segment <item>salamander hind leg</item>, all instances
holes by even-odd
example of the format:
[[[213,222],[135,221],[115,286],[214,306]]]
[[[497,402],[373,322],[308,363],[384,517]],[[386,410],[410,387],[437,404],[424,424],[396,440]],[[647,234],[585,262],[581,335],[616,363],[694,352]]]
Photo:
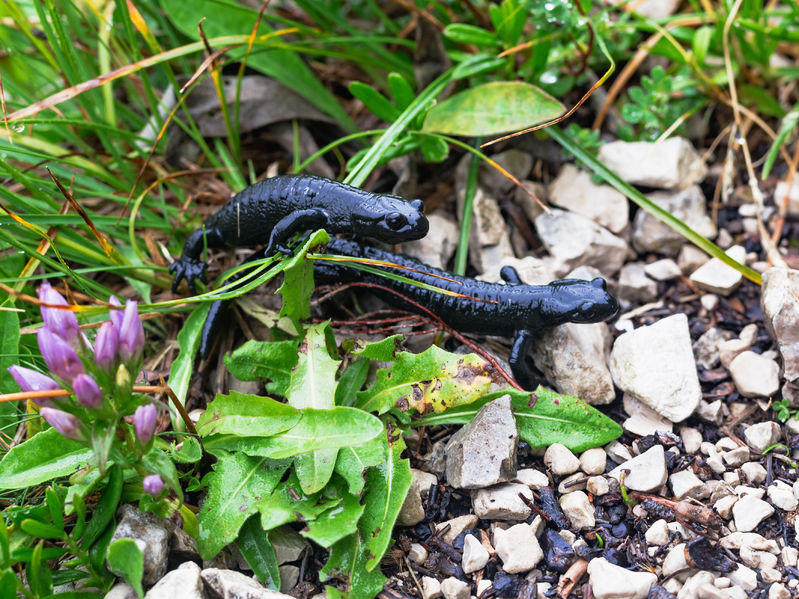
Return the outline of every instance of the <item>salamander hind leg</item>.
[[[185,279],[192,294],[196,294],[196,280],[198,279],[207,284],[206,264],[200,257],[204,247],[218,247],[223,244],[221,233],[215,228],[203,228],[193,232],[185,242],[182,254],[170,267],[169,272],[174,275],[172,286],[172,290],[175,294],[181,280]]]
[[[530,347],[533,337],[532,331],[523,330],[518,332],[514,340],[509,357],[509,363],[513,375],[517,382],[526,390],[532,390],[537,387],[538,379],[530,370],[526,365],[525,359]]]
[[[324,228],[329,224],[328,214],[324,210],[315,208],[296,211],[280,220],[273,228],[270,234],[267,246],[264,252],[266,256],[271,256],[277,251],[286,254],[292,254],[292,249],[287,245],[291,237],[297,233],[307,229]]]

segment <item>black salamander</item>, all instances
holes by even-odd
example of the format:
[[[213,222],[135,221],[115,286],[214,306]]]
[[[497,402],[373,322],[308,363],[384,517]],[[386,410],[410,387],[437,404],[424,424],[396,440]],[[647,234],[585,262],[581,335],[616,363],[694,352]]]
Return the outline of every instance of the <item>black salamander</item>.
[[[398,196],[372,193],[326,178],[309,175],[285,175],[262,180],[241,191],[205,222],[204,227],[193,232],[186,240],[181,257],[169,268],[174,275],[172,290],[176,291],[181,280],[185,278],[191,292],[195,294],[195,282],[197,278],[207,283],[206,270],[207,264],[200,259],[204,247],[247,246],[266,244],[265,255],[272,255],[276,250],[290,255],[291,250],[287,245],[294,235],[309,230],[324,229],[331,235],[339,233],[376,239],[386,243],[398,243],[422,238],[428,233],[429,223],[423,212],[423,202],[418,199],[408,201]]]
[[[406,297],[423,306],[453,328],[464,333],[487,334],[514,338],[509,360],[514,377],[524,388],[532,388],[534,377],[528,372],[524,360],[536,331],[568,323],[595,323],[613,318],[619,311],[618,301],[607,292],[605,280],[597,277],[591,281],[568,279],[554,281],[546,285],[525,285],[514,268],[507,266],[500,271],[505,284],[485,282],[452,274],[426,265],[416,259],[333,237],[327,247],[327,253],[389,262],[415,270],[379,267],[380,269],[416,281],[454,292],[466,297],[448,295],[332,262],[319,260],[314,261],[315,283],[336,283],[359,282],[374,284],[394,290],[402,296],[378,289],[372,291],[391,305],[413,312],[421,312],[418,308],[400,297]],[[200,351],[202,357],[206,357],[226,311],[227,301],[213,303],[203,330]],[[263,257],[262,252],[252,258]]]

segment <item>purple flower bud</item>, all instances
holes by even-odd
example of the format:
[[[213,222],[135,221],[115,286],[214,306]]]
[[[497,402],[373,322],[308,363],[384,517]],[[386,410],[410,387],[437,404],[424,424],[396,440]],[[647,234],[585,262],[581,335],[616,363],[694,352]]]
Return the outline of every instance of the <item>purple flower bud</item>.
[[[134,432],[139,440],[142,444],[147,444],[153,437],[157,414],[156,406],[150,403],[139,406],[135,411],[133,417]]]
[[[16,365],[12,365],[8,369],[14,379],[22,391],[28,392],[35,391],[54,390],[61,389],[61,386],[53,379],[37,371]],[[45,397],[32,400],[39,406],[54,408],[55,406],[51,399]]]
[[[143,478],[142,485],[144,491],[154,496],[158,495],[163,489],[165,485],[161,477],[157,474],[153,474],[147,476]]]
[[[41,311],[45,326],[71,344],[78,338],[79,330],[77,318],[73,312],[69,310],[42,306]],[[38,296],[40,300],[46,304],[69,306],[64,297],[48,283],[44,282],[38,289]]]
[[[40,328],[37,333],[38,344],[42,355],[47,365],[52,373],[61,378],[71,382],[74,377],[84,372],[83,364],[77,354],[65,340],[45,326]]]
[[[119,328],[119,350],[121,359],[126,362],[139,357],[144,345],[144,331],[142,323],[137,311],[137,302],[128,299],[125,309],[121,326]]]
[[[87,408],[96,408],[102,405],[102,393],[94,379],[89,374],[78,374],[73,381],[72,386],[79,403]]]
[[[123,318],[123,311],[116,309],[112,309],[108,312],[111,320],[118,332],[121,330]],[[122,306],[120,300],[115,296],[111,296],[109,299],[109,304],[113,306]]]
[[[116,359],[119,342],[119,336],[116,328],[111,321],[106,321],[101,325],[95,340],[94,354],[96,363],[103,369],[109,370]]]
[[[44,407],[40,410],[41,416],[54,428],[65,437],[69,439],[78,440],[82,438],[82,434],[81,425],[78,419],[73,415],[61,410]]]

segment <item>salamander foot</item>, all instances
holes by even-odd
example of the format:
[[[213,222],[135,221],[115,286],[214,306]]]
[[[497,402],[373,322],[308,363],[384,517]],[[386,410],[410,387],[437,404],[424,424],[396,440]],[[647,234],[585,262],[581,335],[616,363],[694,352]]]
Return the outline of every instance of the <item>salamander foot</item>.
[[[175,294],[181,280],[185,278],[190,291],[192,295],[196,294],[196,286],[195,281],[198,279],[207,284],[208,282],[206,273],[207,263],[195,259],[182,256],[170,266],[169,272],[175,275],[172,284],[172,290]]]

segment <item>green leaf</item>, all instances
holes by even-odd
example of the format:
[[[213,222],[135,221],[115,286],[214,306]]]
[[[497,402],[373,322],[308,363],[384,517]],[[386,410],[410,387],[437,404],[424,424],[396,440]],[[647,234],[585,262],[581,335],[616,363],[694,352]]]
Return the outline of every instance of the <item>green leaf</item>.
[[[43,557],[43,541],[39,541],[33,549],[31,560],[27,564],[25,570],[30,589],[35,596],[45,596],[52,593],[52,579],[49,567]]]
[[[776,136],[766,156],[763,168],[762,175],[764,179],[768,177],[779,152],[780,147],[785,143],[785,141],[795,128],[799,122],[799,102],[792,107],[792,108],[783,118]],[[775,198],[778,203],[783,198]]]
[[[334,587],[327,586],[328,597],[335,598],[337,592],[339,597],[346,597],[350,599],[373,599],[382,589],[387,579],[377,567],[369,571],[366,566],[369,559],[368,550],[363,542],[360,534],[353,534],[336,543],[331,549],[328,560],[319,574],[320,580],[324,581],[334,577],[347,581],[347,595],[343,595]]]
[[[313,519],[307,522],[306,528],[299,533],[323,547],[328,548],[346,536],[357,532],[358,522],[364,512],[365,506],[360,505],[358,498],[342,489],[344,484],[333,485],[337,494],[343,498],[341,503],[319,514]]]
[[[261,514],[261,527],[265,530],[271,530],[288,523],[300,520],[306,522],[311,521],[319,514],[341,503],[341,498],[327,498],[319,494],[309,496],[304,493],[301,488],[295,472],[292,471],[287,480],[278,484],[274,491],[258,501],[258,509]]]
[[[37,434],[25,442],[9,450],[0,462],[0,489],[8,490],[32,487],[55,478],[70,475],[86,465],[91,455],[91,450],[76,442],[65,438],[52,428]]]
[[[336,99],[316,77],[297,54],[290,50],[261,48],[258,41],[247,59],[247,66],[275,78],[307,99],[322,111],[335,119],[346,131],[355,131],[356,127]],[[256,22],[258,11],[232,0],[195,0],[188,3],[181,0],[160,0],[160,4],[169,18],[182,33],[192,39],[200,40],[197,24],[203,17],[208,17],[202,24],[207,38],[237,34],[249,34]],[[246,47],[240,47],[227,51],[228,55],[236,59],[242,58]],[[267,24],[267,18],[260,22],[258,33],[264,35],[273,31]],[[273,38],[276,42],[281,38]]]
[[[338,406],[352,406],[355,402],[357,393],[362,387],[365,382],[369,372],[370,366],[370,362],[367,358],[351,363],[341,376],[338,381],[335,393],[335,404]]]
[[[408,81],[401,75],[395,72],[391,72],[388,76],[388,86],[396,107],[400,110],[404,110],[414,100],[414,93],[412,88]]]
[[[10,393],[20,391],[18,386],[7,369],[16,362],[16,357],[19,353],[20,329],[19,314],[11,310],[1,310],[0,315],[0,393]],[[7,405],[0,406],[0,412],[9,413],[14,410],[13,402],[6,402]]]
[[[392,533],[397,516],[405,499],[411,484],[412,477],[408,460],[400,457],[406,445],[400,435],[390,440],[388,435],[382,435],[384,456],[383,462],[367,470],[366,475],[366,488],[364,502],[365,509],[360,521],[359,526],[369,557],[365,565],[367,572],[375,569],[390,545]]]
[[[0,599],[16,599],[17,595],[17,584],[18,580],[14,572],[11,569],[0,572]]]
[[[340,449],[334,470],[345,479],[348,485],[349,492],[355,495],[360,495],[365,485],[364,473],[367,468],[380,464],[384,457],[382,436],[379,436],[365,444],[345,447]]]
[[[108,546],[107,561],[109,570],[120,577],[132,587],[134,588],[140,598],[144,595],[142,587],[143,567],[144,559],[141,551],[134,540],[129,538],[119,538]]]
[[[389,101],[386,97],[369,85],[360,81],[352,81],[349,85],[349,90],[352,95],[363,102],[364,106],[379,118],[387,122],[392,122],[400,115],[400,110]]]
[[[455,405],[473,402],[487,392],[492,380],[486,361],[474,354],[462,355],[451,353],[433,346],[419,354],[399,352],[392,367],[378,370],[376,383],[371,387],[358,393],[357,407],[366,411],[375,411],[380,414],[396,406],[403,411],[414,409],[423,414],[432,411],[439,413]]]
[[[183,500],[183,493],[177,470],[174,463],[166,453],[156,447],[152,447],[141,459],[141,463],[144,469],[149,473],[158,474],[166,485],[177,497],[181,503]]]
[[[470,137],[500,134],[519,130],[557,117],[565,111],[563,105],[554,98],[539,88],[530,84],[518,81],[497,81],[476,86],[454,95],[435,106],[428,112],[421,130],[432,132]]]
[[[325,334],[328,323],[321,323],[308,327],[304,340],[300,343],[298,362],[296,367],[292,370],[288,389],[286,395],[289,405],[299,409],[305,408],[328,409],[335,407],[335,394],[336,382],[335,377],[340,361],[332,359],[328,352]]]
[[[442,162],[447,158],[449,151],[449,144],[444,140],[437,137],[425,137],[422,141],[420,147],[424,160],[428,162],[437,163]]]
[[[591,406],[572,396],[559,394],[540,386],[533,393],[509,388],[486,395],[479,401],[469,405],[455,407],[444,414],[424,416],[417,425],[465,424],[472,420],[478,410],[487,403],[505,394],[510,394],[520,438],[534,448],[546,447],[556,442],[563,444],[576,453],[608,443],[621,435],[622,429],[618,424]]]
[[[191,377],[194,371],[193,367],[195,356],[200,344],[201,334],[211,303],[205,303],[193,310],[184,323],[177,335],[179,351],[177,358],[171,363],[170,370],[169,385],[181,403],[185,404]],[[182,422],[174,407],[170,405],[173,423]]]
[[[46,502],[52,523],[57,528],[62,531],[64,530],[63,507],[63,503],[61,498],[53,488],[47,488],[45,494]]]
[[[302,489],[308,495],[318,492],[327,485],[333,473],[334,468],[338,451],[337,449],[325,449],[297,455],[294,461],[295,470]]]
[[[231,391],[229,395],[217,395],[197,422],[196,428],[201,437],[207,437],[211,435],[229,434],[244,437],[249,436],[268,437],[289,430],[303,418],[301,412],[290,406],[270,398]]]
[[[444,37],[454,42],[464,44],[473,44],[479,46],[496,46],[498,43],[498,39],[495,33],[486,30],[480,27],[472,25],[460,23],[453,23],[446,26],[442,33]]]
[[[250,515],[258,511],[257,503],[272,492],[288,467],[288,462],[271,460],[266,458],[252,457],[240,453],[232,455],[220,457],[212,472],[206,477],[209,485],[207,496],[199,515],[200,527],[198,542],[200,554],[204,559],[211,559],[226,545],[235,540],[241,527]]]
[[[294,255],[282,264],[284,279],[277,292],[281,295],[283,301],[280,316],[289,317],[294,323],[297,330],[302,330],[299,321],[310,318],[310,297],[314,290],[313,269],[313,262],[306,259],[306,254],[313,249],[325,245],[329,240],[329,235],[323,230],[317,230],[306,240],[302,247],[295,251]]]
[[[20,527],[24,532],[34,537],[44,539],[62,539],[65,534],[63,530],[51,524],[47,524],[33,519],[26,519],[21,522]]]
[[[204,445],[208,452],[229,451],[241,451],[253,456],[269,457],[274,459],[287,458],[312,451],[332,450],[351,445],[357,445],[365,443],[377,436],[384,429],[381,421],[374,416],[359,409],[346,407],[336,407],[330,410],[319,410],[308,408],[302,410],[302,418],[294,427],[289,430],[272,437],[241,437],[233,434],[212,436],[207,438]]]
[[[258,516],[253,516],[248,519],[241,528],[236,543],[247,563],[263,585],[272,590],[279,591],[281,582],[276,555],[273,547],[269,539],[269,533],[261,527]]]
[[[8,528],[7,527],[4,516],[0,513],[0,570],[10,567],[10,552]]]
[[[369,342],[359,339],[355,340],[349,353],[353,355],[380,361],[390,361],[394,360],[396,353],[400,349],[401,343],[404,338],[403,334],[396,334],[375,342]]]
[[[170,453],[171,459],[177,463],[184,464],[193,464],[198,462],[202,457],[202,448],[198,440],[192,436],[185,436],[179,446],[174,446]]]
[[[457,80],[471,77],[496,70],[506,65],[507,63],[505,58],[498,57],[494,54],[484,53],[471,55],[452,69],[452,79]]]
[[[233,376],[243,381],[266,381],[266,391],[278,395],[285,396],[290,379],[291,371],[297,363],[297,350],[299,339],[294,339],[268,342],[264,341],[250,340],[230,354],[225,355],[224,360],[226,366]]]
[[[81,544],[84,549],[91,547],[107,528],[112,521],[121,497],[123,482],[123,475],[122,468],[117,465],[112,465],[108,472],[106,486],[97,504],[92,513],[92,518],[88,523],[81,538]]]
[[[692,50],[698,64],[702,65],[705,63],[708,51],[714,32],[714,27],[710,26],[702,26],[695,30],[692,39]]]

